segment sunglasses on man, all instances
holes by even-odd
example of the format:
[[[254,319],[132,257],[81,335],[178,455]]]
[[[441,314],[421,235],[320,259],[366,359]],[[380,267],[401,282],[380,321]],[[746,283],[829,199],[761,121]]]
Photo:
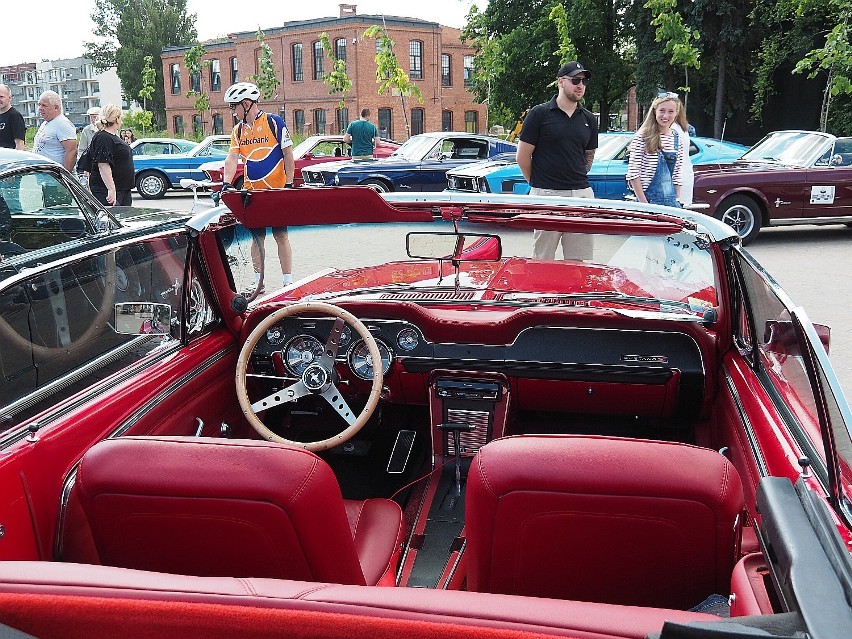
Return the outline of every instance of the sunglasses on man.
[[[566,78],[570,80],[572,84],[576,86],[582,84],[587,86],[589,82],[589,78],[587,77],[569,77],[571,78]]]

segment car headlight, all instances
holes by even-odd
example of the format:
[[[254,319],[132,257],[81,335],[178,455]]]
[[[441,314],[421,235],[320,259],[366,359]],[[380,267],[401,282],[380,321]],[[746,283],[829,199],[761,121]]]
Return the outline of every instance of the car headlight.
[[[333,184],[336,185],[340,185],[340,181],[339,176],[335,174],[334,178],[333,179]]]
[[[483,192],[490,192],[487,180],[483,177],[478,178],[476,186],[478,191]]]
[[[457,178],[454,176],[449,176],[448,179],[448,188],[451,189],[457,189],[458,187]]]

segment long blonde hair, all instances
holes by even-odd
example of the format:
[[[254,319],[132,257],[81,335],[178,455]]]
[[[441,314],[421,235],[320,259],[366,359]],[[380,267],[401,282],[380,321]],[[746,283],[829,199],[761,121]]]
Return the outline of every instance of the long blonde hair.
[[[672,101],[676,103],[678,111],[675,120],[678,125],[686,132],[688,125],[684,108],[677,95],[670,93],[658,97],[654,99],[642,124],[636,134],[645,140],[646,151],[649,153],[656,153],[661,149],[660,130],[656,118],[656,112],[658,105],[666,101]]]

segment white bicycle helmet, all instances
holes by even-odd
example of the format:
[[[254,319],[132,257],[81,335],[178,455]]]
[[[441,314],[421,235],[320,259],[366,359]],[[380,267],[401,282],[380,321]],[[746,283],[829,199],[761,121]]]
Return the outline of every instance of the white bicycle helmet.
[[[224,96],[225,103],[230,104],[236,104],[243,100],[248,99],[254,102],[258,101],[260,97],[260,90],[255,84],[244,82],[238,82],[227,89]]]

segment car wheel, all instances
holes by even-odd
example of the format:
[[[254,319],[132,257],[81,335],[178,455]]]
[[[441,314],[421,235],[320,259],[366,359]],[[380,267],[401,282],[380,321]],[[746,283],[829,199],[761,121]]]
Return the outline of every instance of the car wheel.
[[[244,179],[241,175],[234,183],[234,188],[238,190],[242,190],[244,186]]]
[[[163,198],[170,185],[166,177],[161,173],[157,171],[144,171],[137,176],[136,185],[138,191],[141,196],[146,199],[159,199]]]
[[[389,184],[382,180],[376,179],[369,179],[359,183],[364,186],[368,186],[373,189],[380,193],[392,192],[393,188]]]
[[[753,198],[743,195],[734,195],[725,199],[716,209],[715,217],[733,228],[742,239],[743,246],[749,244],[759,233],[761,226],[762,216],[758,205]]]

